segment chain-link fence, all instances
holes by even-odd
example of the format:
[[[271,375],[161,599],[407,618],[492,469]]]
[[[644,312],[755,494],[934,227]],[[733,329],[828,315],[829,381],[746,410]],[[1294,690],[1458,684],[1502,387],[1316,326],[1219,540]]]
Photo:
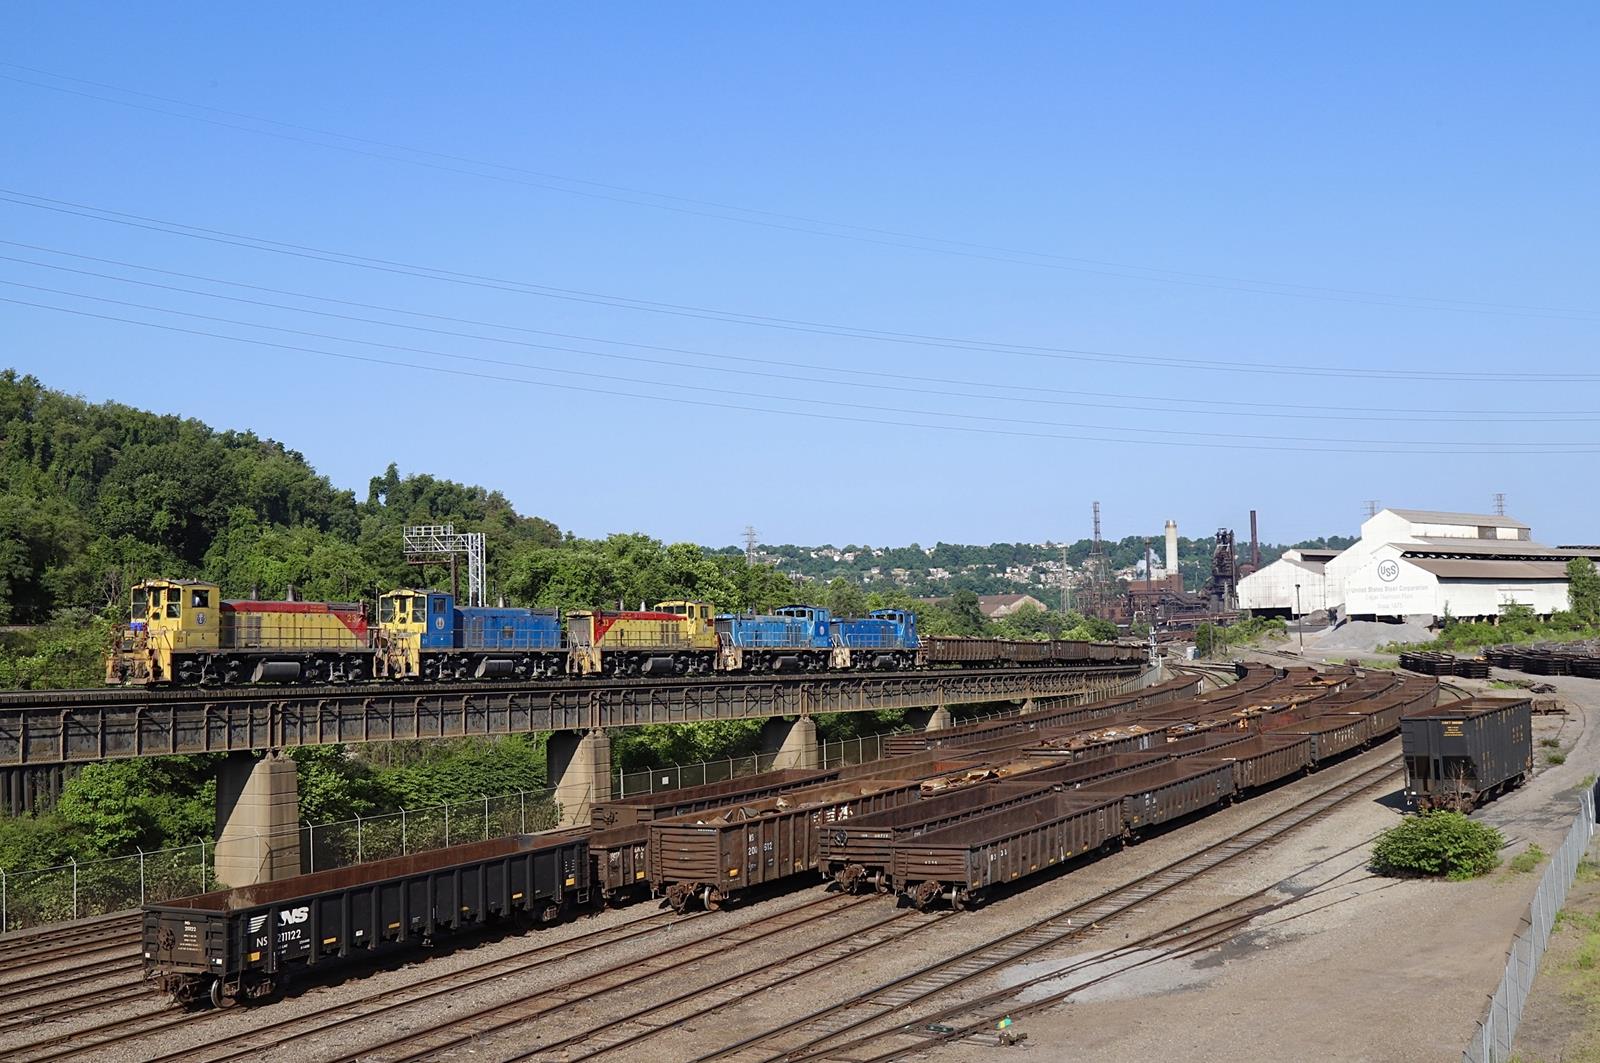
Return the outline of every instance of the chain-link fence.
[[[1512,1043],[1552,930],[1596,827],[1596,801],[1600,786],[1581,793],[1579,811],[1566,837],[1545,872],[1509,953],[1506,969],[1477,1032],[1462,1055],[1463,1063],[1505,1063],[1512,1058]]]
[[[137,907],[149,901],[201,893],[216,885],[212,876],[214,856],[210,842],[201,842],[189,846],[92,861],[75,862],[44,869],[0,872],[0,933],[40,925],[92,917]]]
[[[0,933],[105,914],[222,888],[215,876],[215,845],[207,841],[189,846],[24,871],[0,871]],[[310,872],[510,835],[551,829],[559,825],[560,811],[553,788],[470,800],[322,824],[302,824],[297,828],[302,872]]]
[[[559,825],[560,810],[554,788],[481,798],[336,822],[299,827],[302,870],[313,872],[515,834],[549,830]]]

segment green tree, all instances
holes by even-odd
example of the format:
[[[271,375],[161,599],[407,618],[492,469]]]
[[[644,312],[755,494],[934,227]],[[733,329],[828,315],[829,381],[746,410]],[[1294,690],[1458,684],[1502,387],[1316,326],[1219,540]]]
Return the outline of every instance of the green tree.
[[[820,604],[825,605],[836,617],[861,617],[868,611],[866,596],[857,583],[841,576],[830,581]]]
[[[1593,561],[1586,557],[1576,557],[1569,560],[1566,567],[1569,584],[1569,609],[1583,626],[1595,626],[1600,623],[1600,575]]]

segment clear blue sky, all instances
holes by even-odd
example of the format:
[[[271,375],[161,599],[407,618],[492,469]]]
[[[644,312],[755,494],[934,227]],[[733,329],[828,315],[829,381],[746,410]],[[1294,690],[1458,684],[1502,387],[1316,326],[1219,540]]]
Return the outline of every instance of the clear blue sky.
[[[1167,516],[1195,535],[1260,514],[1268,540],[1354,532],[1364,501],[1484,511],[1497,490],[1546,542],[1600,540],[1593,453],[1600,448],[1600,205],[1600,10],[1591,4],[1100,5],[804,5],[787,12],[740,5],[148,5],[59,3],[8,8],[0,65],[0,188],[93,208],[68,214],[0,200],[0,240],[0,256],[147,282],[140,284],[0,260],[0,297],[78,310],[78,315],[0,302],[0,360],[93,400],[112,399],[278,437],[358,493],[387,463],[501,489],[520,507],[587,536],[620,529],[726,545],[751,522],[766,541],[887,543],[1078,538],[1098,497],[1108,535],[1158,534]],[[186,239],[170,223],[244,236]],[[156,220],[114,225],[99,210]]]

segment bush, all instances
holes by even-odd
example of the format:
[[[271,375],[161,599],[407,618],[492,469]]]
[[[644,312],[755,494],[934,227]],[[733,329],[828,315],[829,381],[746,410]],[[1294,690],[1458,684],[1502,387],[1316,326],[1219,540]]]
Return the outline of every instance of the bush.
[[[1380,835],[1373,849],[1371,867],[1374,873],[1399,877],[1436,876],[1459,881],[1479,876],[1493,869],[1499,862],[1498,852],[1505,842],[1499,831],[1454,812],[1433,812],[1411,817]]]
[[[1548,752],[1545,758],[1546,762],[1551,765],[1560,765],[1564,763],[1566,759],[1566,755],[1561,752]]]

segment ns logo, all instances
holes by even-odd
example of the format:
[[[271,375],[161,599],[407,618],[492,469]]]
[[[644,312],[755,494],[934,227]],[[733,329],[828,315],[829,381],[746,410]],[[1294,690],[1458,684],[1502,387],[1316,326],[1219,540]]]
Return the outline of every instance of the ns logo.
[[[307,921],[309,917],[309,906],[300,906],[295,908],[279,910],[279,922],[280,926],[296,925]]]

